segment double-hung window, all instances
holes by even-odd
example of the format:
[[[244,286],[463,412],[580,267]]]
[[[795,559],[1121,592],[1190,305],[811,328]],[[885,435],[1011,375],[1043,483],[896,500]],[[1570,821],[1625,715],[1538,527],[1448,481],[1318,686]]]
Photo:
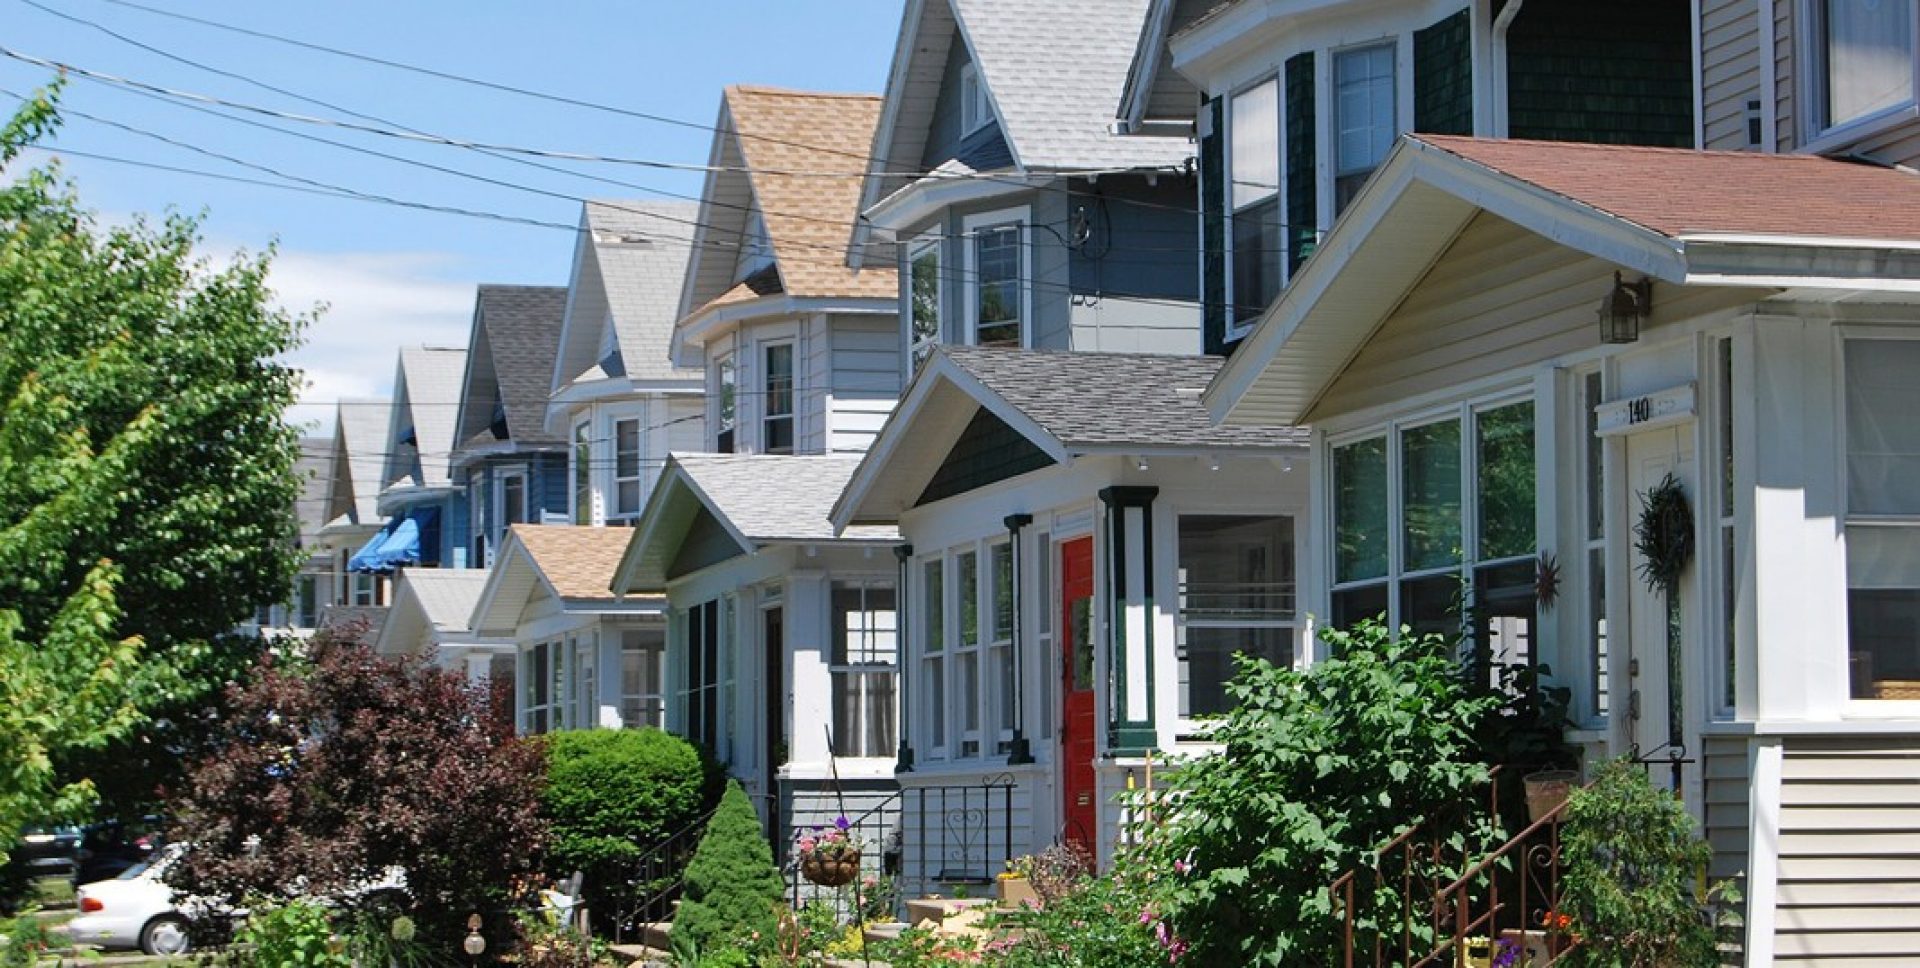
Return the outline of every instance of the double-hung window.
[[[621,723],[626,728],[663,728],[665,724],[665,644],[658,630],[629,630],[622,631],[621,666]]]
[[[1850,693],[1854,699],[1920,699],[1920,423],[1912,418],[1920,409],[1920,385],[1912,376],[1920,370],[1920,340],[1851,338],[1844,342],[1847,604]]]
[[[890,583],[835,582],[832,588],[833,664],[834,754],[848,757],[882,757],[892,755],[897,745],[897,629],[894,590]]]
[[[946,687],[947,675],[945,572],[943,559],[935,558],[921,564],[921,597],[918,612],[921,623],[922,663],[922,694],[930,701],[916,703],[927,729],[930,754],[935,758],[943,758],[948,748]]]
[[[1583,485],[1582,544],[1585,569],[1584,609],[1586,688],[1584,703],[1585,720],[1594,725],[1606,722],[1610,710],[1609,677],[1609,635],[1607,613],[1606,512],[1604,474],[1604,440],[1599,436],[1597,408],[1604,402],[1602,373],[1597,369],[1580,374],[1578,395],[1584,430],[1581,460]]]
[[[567,695],[566,654],[565,643],[561,641],[540,642],[523,654],[521,676],[523,697],[521,729],[523,733],[533,735],[566,728]]]
[[[529,518],[527,476],[524,466],[495,472],[495,508],[492,544],[497,547],[509,527],[514,524],[527,522]]]
[[[955,598],[956,632],[954,656],[955,672],[951,705],[955,720],[953,727],[958,739],[957,757],[962,758],[978,757],[982,751],[981,613],[978,552],[969,550],[953,556]]]
[[[1241,335],[1277,295],[1281,285],[1282,240],[1280,202],[1279,87],[1277,78],[1269,78],[1233,96],[1230,103],[1229,132],[1231,276],[1233,335]]]
[[[1914,3],[1910,0],[1808,0],[1807,10],[1813,29],[1811,54],[1818,62],[1810,74],[1813,95],[1814,135],[1915,104],[1916,51]]]
[[[594,524],[591,424],[584,421],[574,425],[572,435],[573,521],[574,525],[587,526]]]
[[[1234,655],[1241,654],[1283,666],[1292,665],[1295,610],[1295,580],[1292,519],[1284,516],[1182,515],[1179,519],[1179,623],[1177,645],[1180,719],[1184,722],[1229,711],[1233,705],[1225,687],[1235,674]]]
[[[1014,546],[1010,541],[990,545],[986,561],[989,567],[986,586],[988,627],[987,632],[988,666],[992,683],[993,717],[997,730],[994,745],[994,752],[1004,754],[1011,750],[1013,717],[1017,705],[1014,648],[1015,603],[1014,574]]]
[[[1396,115],[1395,44],[1389,43],[1334,52],[1333,58],[1334,206],[1336,215],[1346,207],[1390,151],[1399,130]]]
[[[735,446],[735,431],[737,420],[737,376],[735,358],[730,354],[720,358],[716,364],[716,382],[715,395],[716,403],[715,424],[716,428],[715,449],[716,453],[733,453]]]
[[[613,421],[613,438],[614,446],[613,477],[614,507],[610,518],[629,521],[640,513],[642,500],[641,421],[637,418],[624,418]]]
[[[762,358],[763,368],[762,389],[763,393],[762,452],[769,454],[791,454],[794,446],[794,344],[789,341],[764,345]]]
[[[909,304],[908,308],[910,360],[911,370],[915,373],[940,341],[942,284],[941,273],[941,243],[938,237],[915,243],[908,252]]]
[[[969,263],[968,338],[975,346],[1024,346],[1028,308],[1026,287],[1027,265],[1024,225],[1024,210],[970,216],[963,220]]]

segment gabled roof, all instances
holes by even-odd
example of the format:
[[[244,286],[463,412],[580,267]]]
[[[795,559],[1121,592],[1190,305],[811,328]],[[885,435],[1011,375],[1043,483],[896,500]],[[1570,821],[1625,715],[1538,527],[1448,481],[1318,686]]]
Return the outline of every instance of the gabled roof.
[[[554,394],[601,363],[610,325],[620,360],[619,374],[633,380],[698,380],[699,372],[671,365],[668,348],[679,308],[699,210],[697,202],[645,200],[589,200],[583,207],[562,337],[549,392]]]
[[[1752,287],[1760,299],[1766,289],[1920,292],[1920,177],[1909,172],[1822,157],[1408,135],[1397,146],[1206,392],[1207,407],[1222,421],[1297,423],[1471,218],[1483,211],[1567,247],[1672,285]]]
[[[710,174],[703,192],[695,248],[683,297],[683,316],[690,315],[732,289],[739,247],[755,240],[752,215],[757,213],[778,270],[781,292],[795,298],[896,298],[897,281],[892,267],[852,269],[844,259],[857,214],[861,173],[880,107],[878,96],[808,92],[736,84],[725,89],[712,150],[712,164],[719,170]]]
[[[704,515],[720,527],[743,555],[770,545],[851,542],[887,544],[899,541],[898,531],[890,526],[856,527],[837,532],[828,514],[860,460],[854,455],[787,456],[783,455],[672,455],[635,530],[635,539],[620,563],[615,587],[646,591],[664,589],[667,574],[698,519]]]
[[[392,655],[411,651],[422,639],[442,641],[467,637],[475,608],[488,579],[488,572],[477,569],[451,568],[402,568],[394,582],[391,609],[375,643],[376,652]]]
[[[332,517],[329,512],[335,439],[331,436],[302,436],[299,441],[299,454],[293,467],[299,488],[295,510],[301,547],[311,548],[318,533]]]
[[[1068,352],[942,345],[923,368],[869,450],[832,512],[835,524],[892,521],[917,499],[976,411],[987,410],[1059,464],[1083,455],[1106,453],[1145,456],[1164,454],[1220,455],[1285,451],[1306,446],[1309,437],[1303,428],[1235,427],[1215,425],[1199,397],[1223,364],[1219,357],[1151,354]]]
[[[566,287],[483,284],[478,287],[456,433],[456,452],[491,444],[500,440],[493,428],[496,407],[504,409],[507,438],[520,447],[559,444],[562,439],[545,429],[546,406],[567,300]]]
[[[613,576],[633,533],[627,528],[514,524],[502,542],[474,612],[470,627],[477,633],[487,635],[511,633],[532,597],[542,593],[558,598],[566,610],[594,612],[656,612],[665,606],[660,598],[630,597],[617,599],[611,589]]]
[[[1222,5],[1228,0],[1151,0],[1131,57],[1117,113],[1123,125],[1136,129],[1146,122],[1172,120],[1192,122],[1202,93],[1193,83],[1173,69],[1168,39]]]
[[[461,390],[465,377],[467,353],[463,347],[401,347],[396,370],[393,405],[382,484],[433,487],[449,486],[448,462],[453,449]],[[420,471],[419,480],[412,479],[412,458],[417,454]],[[403,443],[410,436],[412,444]]]
[[[330,524],[373,525],[380,521],[377,505],[382,485],[382,473],[392,410],[391,401],[380,399],[341,399],[336,406],[338,433],[335,438],[332,465],[333,482],[328,518]]]

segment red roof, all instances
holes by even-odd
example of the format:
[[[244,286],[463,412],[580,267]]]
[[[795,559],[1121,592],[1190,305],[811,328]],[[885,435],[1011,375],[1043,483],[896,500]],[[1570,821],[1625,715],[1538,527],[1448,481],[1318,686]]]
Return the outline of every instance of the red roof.
[[[1813,156],[1474,138],[1420,134],[1411,137],[1427,145],[1669,237],[1696,234],[1778,235],[1892,241],[1920,241],[1920,175],[1878,165]]]

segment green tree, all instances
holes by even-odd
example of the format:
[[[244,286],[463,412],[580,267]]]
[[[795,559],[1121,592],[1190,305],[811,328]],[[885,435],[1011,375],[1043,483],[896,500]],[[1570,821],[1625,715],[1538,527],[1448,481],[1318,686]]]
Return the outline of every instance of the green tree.
[[[284,597],[293,575],[296,431],[280,419],[296,395],[298,374],[274,362],[298,342],[303,321],[268,307],[267,257],[243,255],[221,265],[197,256],[198,221],[185,216],[108,227],[95,220],[54,167],[31,169],[0,188],[0,604],[0,841],[12,838],[22,822],[81,809],[94,791],[88,776],[128,772],[109,749],[153,748],[159,731],[135,724],[199,705],[260,649],[219,639],[258,603]],[[0,165],[57,128],[56,83],[0,127]],[[175,762],[160,757],[146,789],[149,796]]]
[[[758,817],[738,782],[730,783],[687,869],[684,896],[673,925],[676,943],[690,943],[700,951],[713,951],[756,935],[762,939],[772,939],[777,924],[783,886]]]

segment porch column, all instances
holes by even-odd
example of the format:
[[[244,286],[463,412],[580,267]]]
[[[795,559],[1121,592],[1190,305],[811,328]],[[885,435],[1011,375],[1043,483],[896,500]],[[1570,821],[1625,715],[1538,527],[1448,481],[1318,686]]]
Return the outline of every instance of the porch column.
[[[894,546],[893,551],[898,563],[898,575],[895,595],[896,647],[896,660],[898,664],[898,750],[895,771],[899,773],[913,772],[914,755],[910,741],[911,723],[910,708],[915,678],[910,654],[918,651],[907,647],[913,640],[909,621],[911,596],[910,582],[913,547],[907,544]]]
[[[1098,492],[1106,511],[1108,619],[1108,752],[1115,755],[1139,755],[1157,746],[1154,694],[1154,615],[1152,505],[1159,488],[1148,486],[1114,486]]]
[[[1006,517],[1004,521],[1009,537],[1012,592],[1013,598],[1010,658],[1012,665],[1012,709],[1008,711],[1012,734],[1007,762],[1010,766],[1033,763],[1029,742],[1024,735],[1024,658],[1027,652],[1023,641],[1024,551],[1021,542],[1021,530],[1033,521],[1032,514],[1018,513]]]

